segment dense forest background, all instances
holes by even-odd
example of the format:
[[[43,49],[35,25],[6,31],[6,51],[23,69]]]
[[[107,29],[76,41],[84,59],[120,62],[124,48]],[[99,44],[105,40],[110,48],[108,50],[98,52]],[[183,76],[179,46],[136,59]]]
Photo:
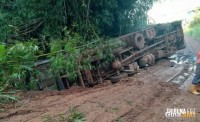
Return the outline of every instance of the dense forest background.
[[[113,37],[121,35],[129,32],[138,27],[145,26],[147,23],[147,16],[146,14],[156,0],[0,0],[0,42],[11,43],[15,42],[15,40],[25,41],[31,38],[39,39],[41,43],[47,41],[54,39],[63,39],[64,36],[68,36],[64,32],[67,28],[72,33],[78,33],[82,37],[87,40],[91,40],[91,38],[97,38],[97,36],[108,36]]]

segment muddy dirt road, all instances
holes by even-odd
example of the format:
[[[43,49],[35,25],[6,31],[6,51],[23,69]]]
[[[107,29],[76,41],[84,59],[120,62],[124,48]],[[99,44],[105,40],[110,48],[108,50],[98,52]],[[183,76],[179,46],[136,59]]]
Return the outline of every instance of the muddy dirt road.
[[[85,88],[75,87],[65,91],[60,92],[56,91],[50,91],[34,92],[24,93],[20,96],[22,97],[21,103],[17,103],[13,105],[9,105],[3,106],[6,111],[0,113],[0,122],[40,122],[45,119],[41,119],[46,115],[50,115],[53,116],[64,113],[68,114],[70,109],[71,108],[76,107],[78,111],[82,112],[85,114],[87,122],[200,122],[200,97],[192,95],[186,90],[193,76],[193,71],[191,68],[193,65],[189,62],[194,59],[191,59],[186,62],[178,63],[171,67],[171,62],[167,59],[162,59],[153,66],[145,69],[141,69],[140,73],[128,78],[124,79],[118,83],[113,85],[109,81],[104,84],[100,85],[90,88]],[[195,108],[195,112],[196,114],[194,118],[181,118],[165,117],[165,113],[167,110],[167,108]],[[189,37],[186,36],[187,48],[178,53],[182,55],[193,56],[197,51],[200,46],[200,40],[199,42]]]

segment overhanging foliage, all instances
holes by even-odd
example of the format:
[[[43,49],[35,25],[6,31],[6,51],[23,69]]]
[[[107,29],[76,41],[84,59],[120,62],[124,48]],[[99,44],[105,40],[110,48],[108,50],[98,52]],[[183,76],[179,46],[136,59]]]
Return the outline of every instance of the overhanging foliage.
[[[99,35],[110,36],[118,36],[118,35],[130,32],[134,28],[138,26],[144,26],[146,23],[146,13],[151,7],[156,0],[0,0],[0,34],[1,32],[0,41],[3,42],[12,42],[17,38],[21,40],[25,40],[29,38],[39,38],[43,41],[50,37],[55,39],[56,38],[61,38],[66,35],[63,33],[63,29],[67,27],[69,29],[73,32],[77,32],[78,33],[85,38],[88,39],[94,38]]]

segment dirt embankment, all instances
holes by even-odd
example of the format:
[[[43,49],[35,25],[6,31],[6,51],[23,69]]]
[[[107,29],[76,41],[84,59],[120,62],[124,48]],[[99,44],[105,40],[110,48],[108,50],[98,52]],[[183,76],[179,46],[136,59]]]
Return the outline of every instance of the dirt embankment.
[[[86,88],[74,87],[69,90],[64,91],[60,92],[56,91],[49,91],[22,93],[22,98],[21,103],[17,103],[13,105],[8,105],[4,106],[5,111],[0,114],[0,121],[5,122],[38,122],[43,121],[42,117],[46,115],[50,115],[52,116],[65,113],[68,114],[70,108],[75,107],[81,112],[85,114],[87,122],[174,122],[180,121],[183,122],[200,122],[200,103],[199,105],[200,98],[193,95],[184,90],[178,88],[184,83],[178,84],[170,82],[165,81],[170,81],[171,77],[182,69],[184,65],[175,65],[174,67],[170,67],[170,61],[166,59],[161,60],[153,66],[145,69],[141,69],[139,74],[137,74],[132,77],[127,78],[116,84],[112,85],[109,81],[101,85],[96,86],[91,88]],[[196,118],[166,118],[165,113],[167,108],[196,108]],[[190,38],[186,37],[188,48],[182,52],[186,54],[194,49],[198,50],[196,44],[189,42],[196,41]]]

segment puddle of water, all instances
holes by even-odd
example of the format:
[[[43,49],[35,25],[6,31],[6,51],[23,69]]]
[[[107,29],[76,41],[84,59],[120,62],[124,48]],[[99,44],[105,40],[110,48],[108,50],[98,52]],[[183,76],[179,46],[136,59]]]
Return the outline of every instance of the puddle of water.
[[[173,82],[177,84],[183,84],[195,70],[196,66],[196,56],[194,55],[185,55],[181,53],[177,53],[173,55],[169,58],[170,60],[170,62],[174,62],[174,63],[179,65],[183,65],[184,69],[183,67],[183,71],[181,71],[181,73],[175,77],[172,81]]]
[[[177,64],[192,64],[190,63],[194,64],[196,61],[196,56],[192,55],[184,55],[180,53],[177,53],[173,55],[169,58],[173,60],[170,60],[174,62]]]
[[[189,72],[191,72],[195,70],[196,66],[196,56],[192,55],[184,55],[181,53],[177,53],[168,58],[172,59],[170,61],[175,63],[176,64],[184,64],[189,65],[187,67]]]

